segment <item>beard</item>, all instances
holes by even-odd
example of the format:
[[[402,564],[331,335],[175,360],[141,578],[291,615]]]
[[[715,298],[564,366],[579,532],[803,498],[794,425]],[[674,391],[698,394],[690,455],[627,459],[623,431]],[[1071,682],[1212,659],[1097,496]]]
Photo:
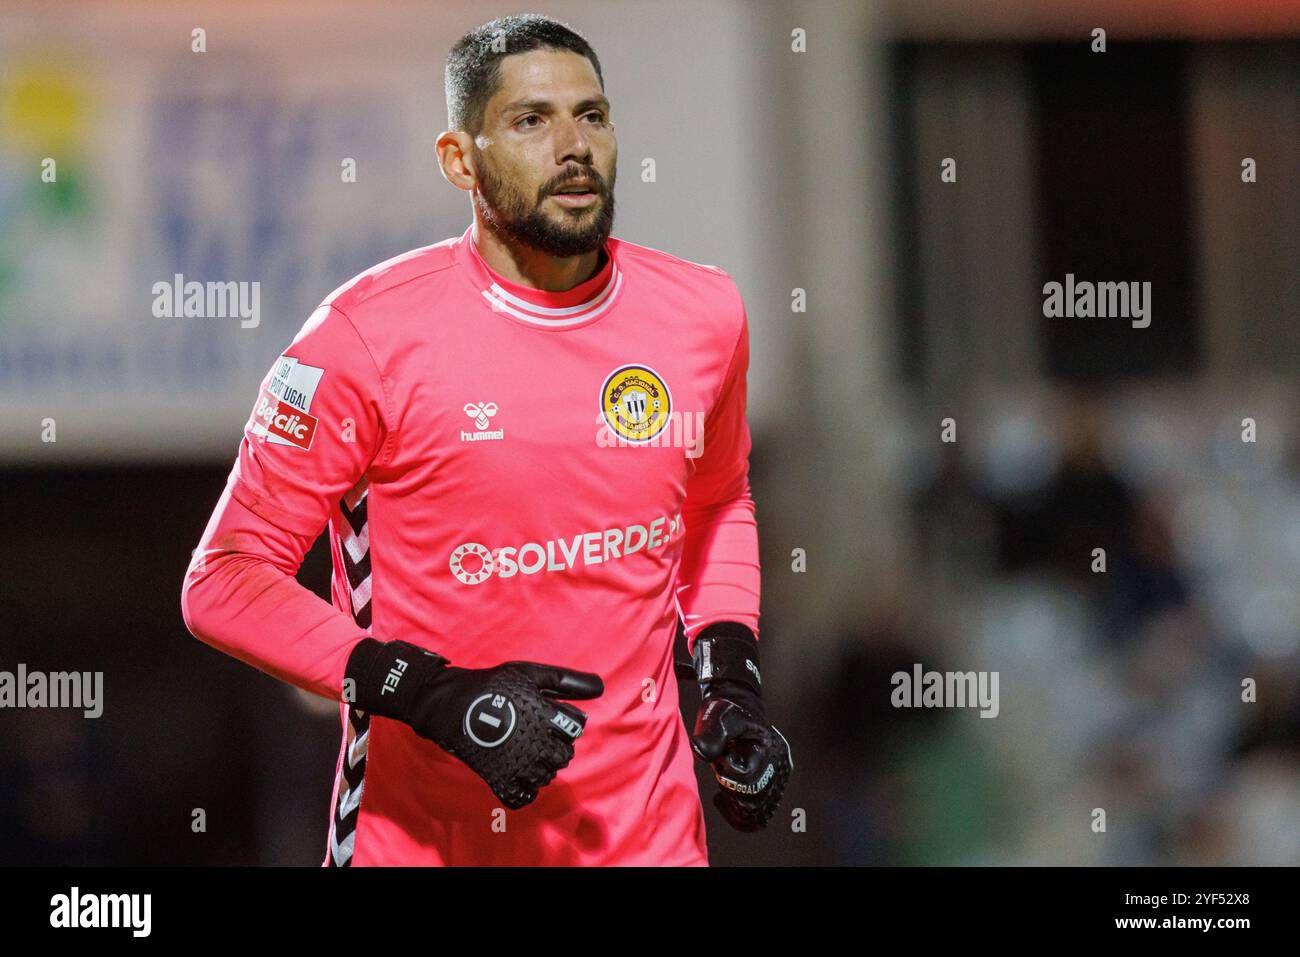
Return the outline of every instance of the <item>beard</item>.
[[[602,247],[611,234],[615,208],[612,176],[608,184],[593,168],[583,168],[581,177],[592,180],[599,199],[590,207],[575,209],[561,208],[559,220],[547,213],[542,206],[548,196],[565,181],[578,178],[570,173],[541,189],[532,201],[519,190],[496,176],[480,155],[479,168],[479,187],[475,199],[483,220],[496,231],[507,234],[516,242],[556,257],[565,258],[586,254]]]

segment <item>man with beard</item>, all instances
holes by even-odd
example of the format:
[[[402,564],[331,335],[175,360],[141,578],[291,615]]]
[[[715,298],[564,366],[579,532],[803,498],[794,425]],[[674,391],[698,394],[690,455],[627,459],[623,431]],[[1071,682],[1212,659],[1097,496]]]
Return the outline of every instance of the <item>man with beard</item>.
[[[436,141],[443,176],[472,197],[473,221],[463,234],[376,265],[326,297],[264,379],[226,488],[187,572],[182,597],[186,625],[202,640],[285,681],[340,702],[342,734],[325,865],[707,864],[704,822],[689,749],[714,766],[718,811],[741,831],[766,826],[791,770],[788,745],[764,713],[758,664],[759,567],[745,413],[748,330],[742,297],[727,273],[611,237],[617,148],[598,59],[582,37],[546,17],[522,16],[495,20],[465,35],[450,52],[445,70],[450,129]],[[682,726],[671,652],[680,615],[704,698],[691,737]],[[331,605],[293,580],[304,553],[328,523],[334,567]]]

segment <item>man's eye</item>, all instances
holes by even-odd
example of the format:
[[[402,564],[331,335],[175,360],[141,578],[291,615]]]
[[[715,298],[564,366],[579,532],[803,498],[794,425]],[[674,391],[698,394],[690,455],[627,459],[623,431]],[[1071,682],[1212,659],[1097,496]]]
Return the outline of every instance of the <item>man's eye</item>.
[[[598,111],[592,111],[586,115],[589,118],[594,118],[597,123],[604,123],[604,114]]]
[[[530,114],[520,119],[516,124],[518,126],[522,126],[531,120],[536,120],[540,121],[540,117],[534,114]]]

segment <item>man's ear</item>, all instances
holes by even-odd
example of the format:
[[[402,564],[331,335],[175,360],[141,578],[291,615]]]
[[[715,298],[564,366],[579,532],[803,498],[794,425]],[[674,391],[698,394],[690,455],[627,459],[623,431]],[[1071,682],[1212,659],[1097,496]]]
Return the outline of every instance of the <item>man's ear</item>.
[[[468,133],[461,131],[442,131],[436,142],[436,150],[442,175],[452,185],[467,192],[472,192],[477,184],[477,179],[472,148],[473,143],[472,138]]]

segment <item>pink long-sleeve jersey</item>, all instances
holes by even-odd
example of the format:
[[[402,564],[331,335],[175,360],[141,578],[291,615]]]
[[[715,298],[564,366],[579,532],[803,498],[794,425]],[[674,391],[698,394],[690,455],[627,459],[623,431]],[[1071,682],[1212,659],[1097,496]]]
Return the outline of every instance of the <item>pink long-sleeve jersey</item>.
[[[759,578],[756,525],[748,481],[749,432],[745,416],[749,332],[742,297],[726,272],[610,237],[597,275],[566,292],[545,292],[511,283],[488,268],[469,229],[463,235],[392,258],[349,281],[320,305],[264,378],[228,481],[186,575],[181,601],[187,626],[200,639],[300,688],[340,701],[343,734],[331,804],[326,865],[706,865],[704,821],[672,666],[672,649],[679,613],[690,641],[713,621],[738,621],[758,632]],[[468,669],[527,659],[597,673],[606,687],[598,699],[574,703],[589,715],[572,762],[526,808],[508,812],[469,768],[398,721],[360,713],[344,701],[344,668],[353,645],[366,636],[417,643]],[[333,560],[332,604],[318,598],[294,579],[306,550],[328,523]]]

